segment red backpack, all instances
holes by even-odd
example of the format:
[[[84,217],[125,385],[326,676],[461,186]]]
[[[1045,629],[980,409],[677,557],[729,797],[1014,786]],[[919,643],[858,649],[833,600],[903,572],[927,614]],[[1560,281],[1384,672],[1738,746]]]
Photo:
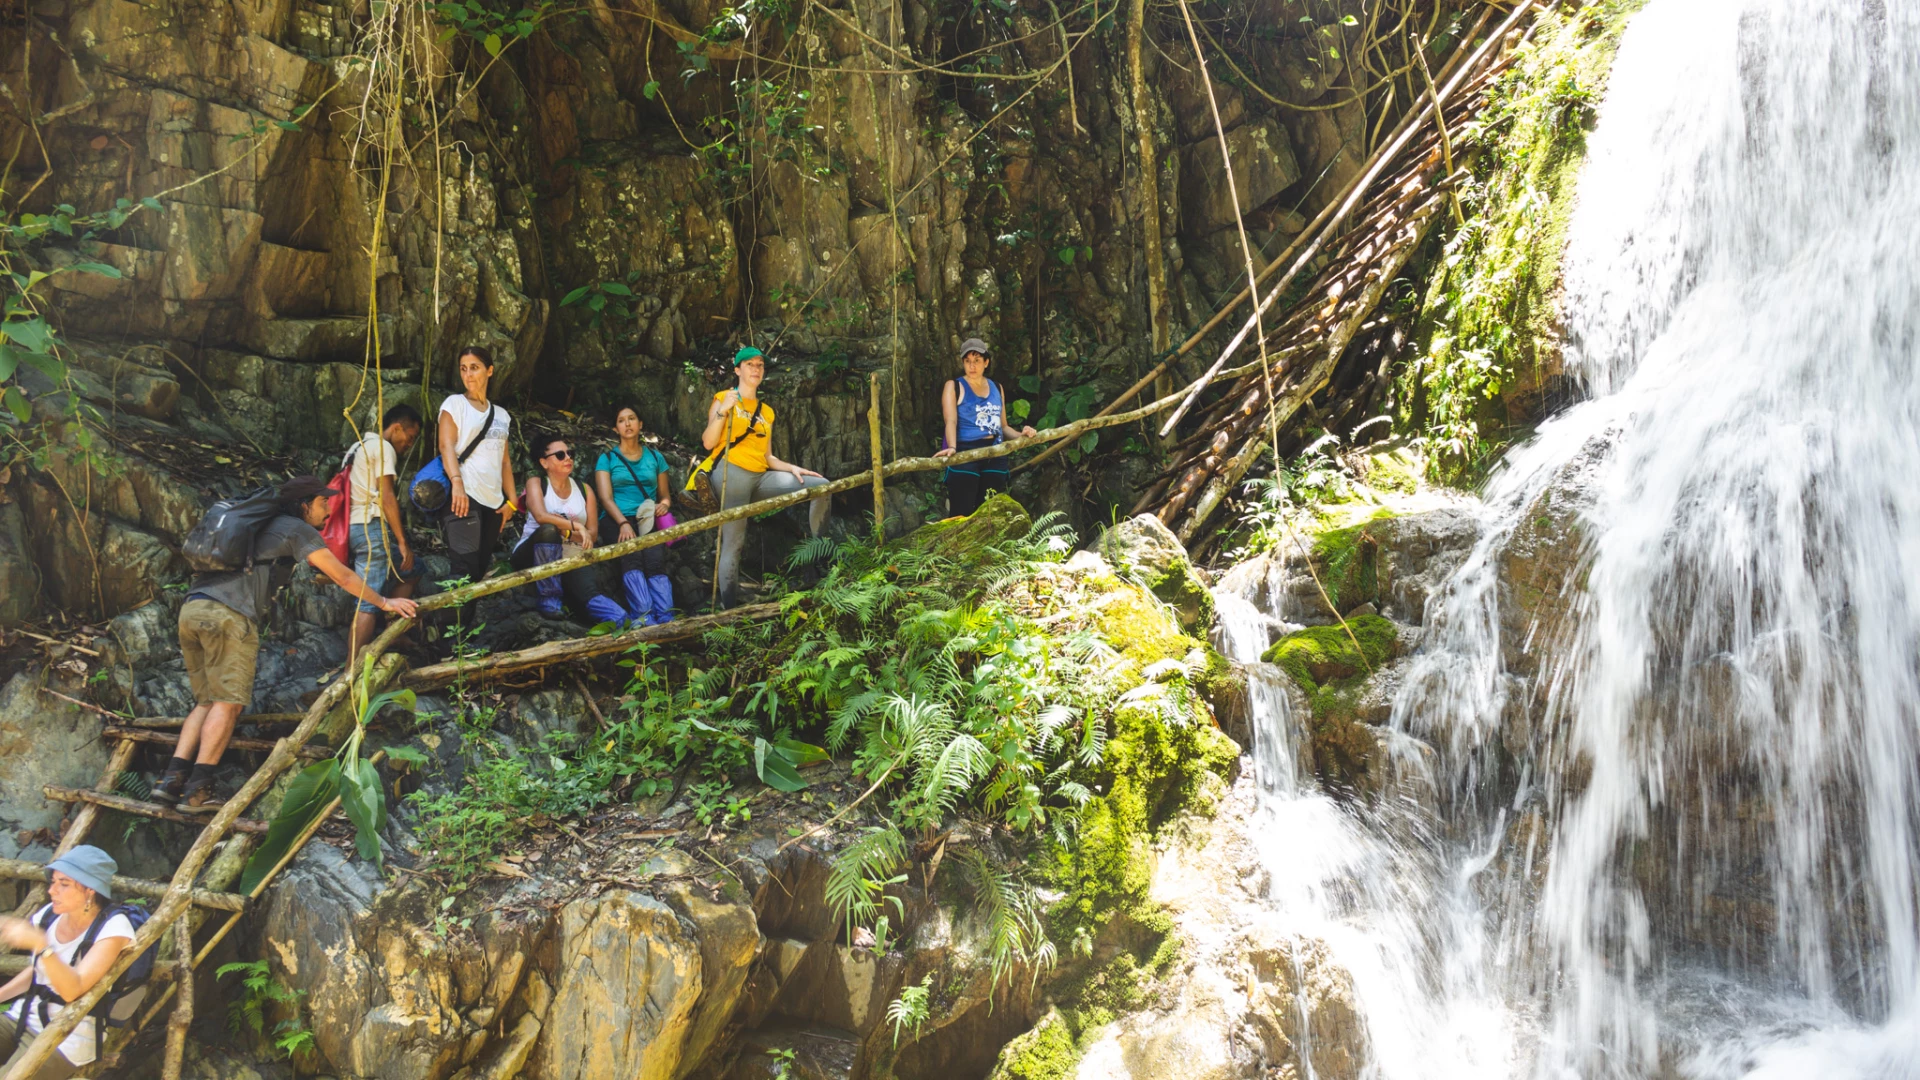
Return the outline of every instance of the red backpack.
[[[321,530],[322,537],[329,551],[346,566],[351,567],[352,563],[349,544],[352,489],[350,476],[356,455],[364,441],[364,436],[362,442],[348,452],[341,469],[328,486],[342,493],[339,498],[330,503],[329,515]]]

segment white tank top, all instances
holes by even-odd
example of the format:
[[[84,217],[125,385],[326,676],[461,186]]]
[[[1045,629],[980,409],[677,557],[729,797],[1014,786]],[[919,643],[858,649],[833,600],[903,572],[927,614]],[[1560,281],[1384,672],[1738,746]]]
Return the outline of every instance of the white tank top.
[[[550,481],[542,481],[544,508],[547,515],[571,519],[579,528],[586,525],[586,504],[581,484],[573,478],[570,482],[571,492],[566,498],[557,497]],[[540,526],[530,513],[526,519],[522,536],[523,540],[531,536]]]

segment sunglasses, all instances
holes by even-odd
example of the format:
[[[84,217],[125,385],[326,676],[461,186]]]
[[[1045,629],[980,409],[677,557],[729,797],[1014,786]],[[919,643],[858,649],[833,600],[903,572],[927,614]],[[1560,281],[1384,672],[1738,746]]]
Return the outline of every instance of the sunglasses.
[[[550,458],[563,461],[571,458],[571,450],[563,449],[558,451],[554,451],[546,456]]]

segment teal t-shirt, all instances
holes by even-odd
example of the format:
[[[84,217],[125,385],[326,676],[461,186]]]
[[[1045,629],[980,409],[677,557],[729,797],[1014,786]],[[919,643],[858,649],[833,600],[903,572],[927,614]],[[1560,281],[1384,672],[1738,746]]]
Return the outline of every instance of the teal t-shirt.
[[[643,501],[657,500],[656,481],[659,474],[668,470],[668,463],[654,447],[644,446],[639,460],[628,462],[616,447],[603,452],[595,464],[595,472],[608,472],[613,498],[622,515],[634,515]]]

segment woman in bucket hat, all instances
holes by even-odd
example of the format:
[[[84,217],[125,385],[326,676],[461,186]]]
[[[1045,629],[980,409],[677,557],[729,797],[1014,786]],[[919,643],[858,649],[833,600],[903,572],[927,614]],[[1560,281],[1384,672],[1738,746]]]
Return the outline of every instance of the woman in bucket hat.
[[[986,341],[970,337],[959,347],[963,375],[949,380],[943,389],[942,407],[945,421],[945,440],[936,457],[998,444],[1004,438],[1032,437],[1037,432],[1030,426],[1016,430],[1005,422],[1004,395],[998,383],[985,377],[991,354]],[[948,493],[949,516],[966,516],[977,510],[991,493],[1007,491],[1011,474],[1005,458],[989,458],[947,468],[944,478]]]
[[[0,1058],[5,1058],[4,1073],[59,1011],[58,1002],[71,1001],[86,993],[106,974],[136,934],[131,920],[123,913],[108,914],[112,899],[112,879],[117,870],[115,859],[99,848],[84,844],[49,862],[48,902],[29,920],[0,916],[0,944],[33,954],[29,966],[0,987]],[[82,1020],[33,1076],[33,1080],[64,1080],[95,1060],[97,1045],[93,1016]],[[76,957],[96,920],[106,919],[81,957]]]

